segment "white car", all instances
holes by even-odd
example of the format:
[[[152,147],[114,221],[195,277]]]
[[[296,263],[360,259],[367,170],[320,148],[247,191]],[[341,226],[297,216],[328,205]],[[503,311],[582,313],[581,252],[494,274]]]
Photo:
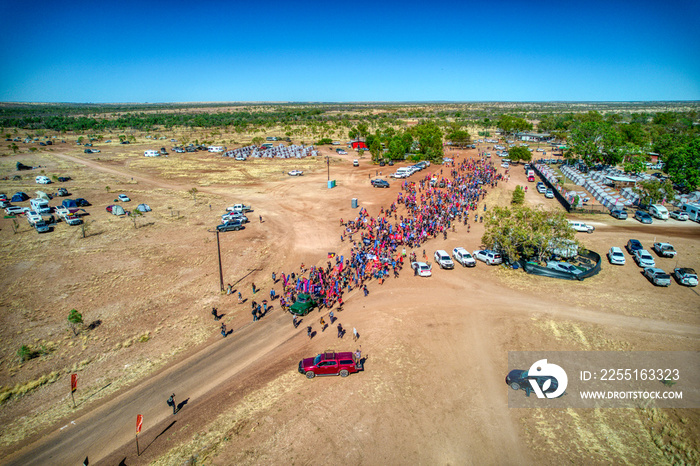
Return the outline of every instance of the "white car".
[[[19,215],[24,213],[25,211],[23,207],[19,206],[10,206],[5,208],[5,211],[7,215]]]
[[[575,230],[575,231],[580,232],[592,233],[595,229],[595,227],[591,225],[586,224],[582,222],[574,221],[569,221],[570,226]]]
[[[38,184],[50,184],[51,182],[51,181],[48,177],[44,176],[38,176],[35,178],[35,182]]]
[[[617,247],[611,247],[608,253],[608,258],[610,263],[616,265],[625,265],[626,261],[625,257],[621,248]]]
[[[686,221],[689,219],[689,215],[686,212],[678,210],[674,210],[676,211],[671,211],[669,214],[670,217],[680,221]]]
[[[446,251],[442,250],[437,250],[434,254],[435,262],[443,269],[454,269],[454,262],[450,258]]]
[[[698,285],[698,277],[694,269],[690,268],[674,268],[674,275],[678,282],[683,285],[693,287]]]
[[[127,195],[123,194],[119,194],[121,195],[118,195],[118,200],[122,202],[129,202],[130,200],[130,199]]]
[[[551,189],[547,189],[545,193],[545,198],[551,199],[555,196],[553,196],[553,191]]]
[[[655,267],[655,262],[653,256],[647,251],[643,249],[639,249],[634,251],[634,258],[639,267],[646,268],[651,268]]]
[[[509,168],[509,162],[503,162],[501,165],[501,167],[505,168]]]
[[[237,220],[241,222],[242,223],[247,223],[250,221],[249,220],[243,213],[239,212],[231,212],[226,214],[222,215],[222,223],[231,222],[229,221]]]
[[[489,265],[496,265],[502,263],[502,259],[500,254],[494,251],[488,250],[478,250],[473,252],[473,256],[477,259],[482,261]]]
[[[293,170],[287,173],[291,176],[301,176],[303,175],[303,171],[299,170]]]
[[[547,190],[546,186],[542,184],[543,185],[537,185],[536,190],[537,188],[538,193],[543,194],[545,194]]]
[[[453,258],[464,267],[474,267],[476,264],[476,262],[472,255],[463,247],[458,247],[453,249]]]
[[[421,276],[422,277],[429,277],[432,275],[431,266],[423,262],[413,262],[412,261],[411,266],[414,271],[417,270],[417,275]]]

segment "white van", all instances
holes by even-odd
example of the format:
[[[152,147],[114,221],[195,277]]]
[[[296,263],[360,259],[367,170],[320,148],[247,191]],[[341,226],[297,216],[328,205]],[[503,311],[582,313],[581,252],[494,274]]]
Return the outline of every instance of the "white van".
[[[39,184],[50,184],[51,182],[51,180],[46,176],[38,176],[35,178],[35,182]]]
[[[148,150],[144,151],[144,156],[147,157],[156,157],[160,156],[160,152],[156,150]]]
[[[652,204],[649,209],[649,213],[653,216],[659,219],[664,220],[669,220],[669,213],[667,209],[663,205],[657,204]]]

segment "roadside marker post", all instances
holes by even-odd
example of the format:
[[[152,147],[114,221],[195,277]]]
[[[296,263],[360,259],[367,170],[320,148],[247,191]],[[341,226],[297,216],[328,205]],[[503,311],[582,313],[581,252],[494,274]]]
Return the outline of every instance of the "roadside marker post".
[[[74,410],[76,407],[76,405],[74,397],[74,393],[77,389],[77,375],[78,374],[75,373],[71,374],[71,396],[73,403]]]
[[[137,452],[137,456],[140,456],[140,452],[138,440],[138,435],[141,431],[143,422],[143,416],[140,414],[137,415],[136,426],[136,440]]]

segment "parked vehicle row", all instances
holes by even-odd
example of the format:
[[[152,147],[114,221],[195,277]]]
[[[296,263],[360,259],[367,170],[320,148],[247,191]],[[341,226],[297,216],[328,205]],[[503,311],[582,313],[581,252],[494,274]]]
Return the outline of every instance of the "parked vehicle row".
[[[670,275],[656,265],[654,257],[647,251],[643,247],[640,241],[635,239],[629,239],[625,247],[627,251],[633,258],[637,265],[643,269],[643,275],[652,282],[656,286],[670,286]],[[689,268],[675,268],[673,275],[678,283],[685,286],[697,286],[698,282],[697,275],[693,269]],[[671,244],[662,242],[654,242],[652,249],[660,258],[671,258],[675,257],[677,253],[675,249]],[[626,261],[624,254],[621,248],[617,247],[611,247],[607,254],[609,263],[615,265],[625,265]]]

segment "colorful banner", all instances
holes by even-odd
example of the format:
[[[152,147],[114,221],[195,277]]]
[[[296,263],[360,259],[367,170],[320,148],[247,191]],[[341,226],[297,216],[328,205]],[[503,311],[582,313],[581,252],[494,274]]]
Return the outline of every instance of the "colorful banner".
[[[77,374],[73,373],[75,374],[71,374],[71,392],[75,392],[77,389]]]
[[[143,415],[139,414],[137,415],[136,426],[136,434],[138,434],[141,432],[143,421]]]

